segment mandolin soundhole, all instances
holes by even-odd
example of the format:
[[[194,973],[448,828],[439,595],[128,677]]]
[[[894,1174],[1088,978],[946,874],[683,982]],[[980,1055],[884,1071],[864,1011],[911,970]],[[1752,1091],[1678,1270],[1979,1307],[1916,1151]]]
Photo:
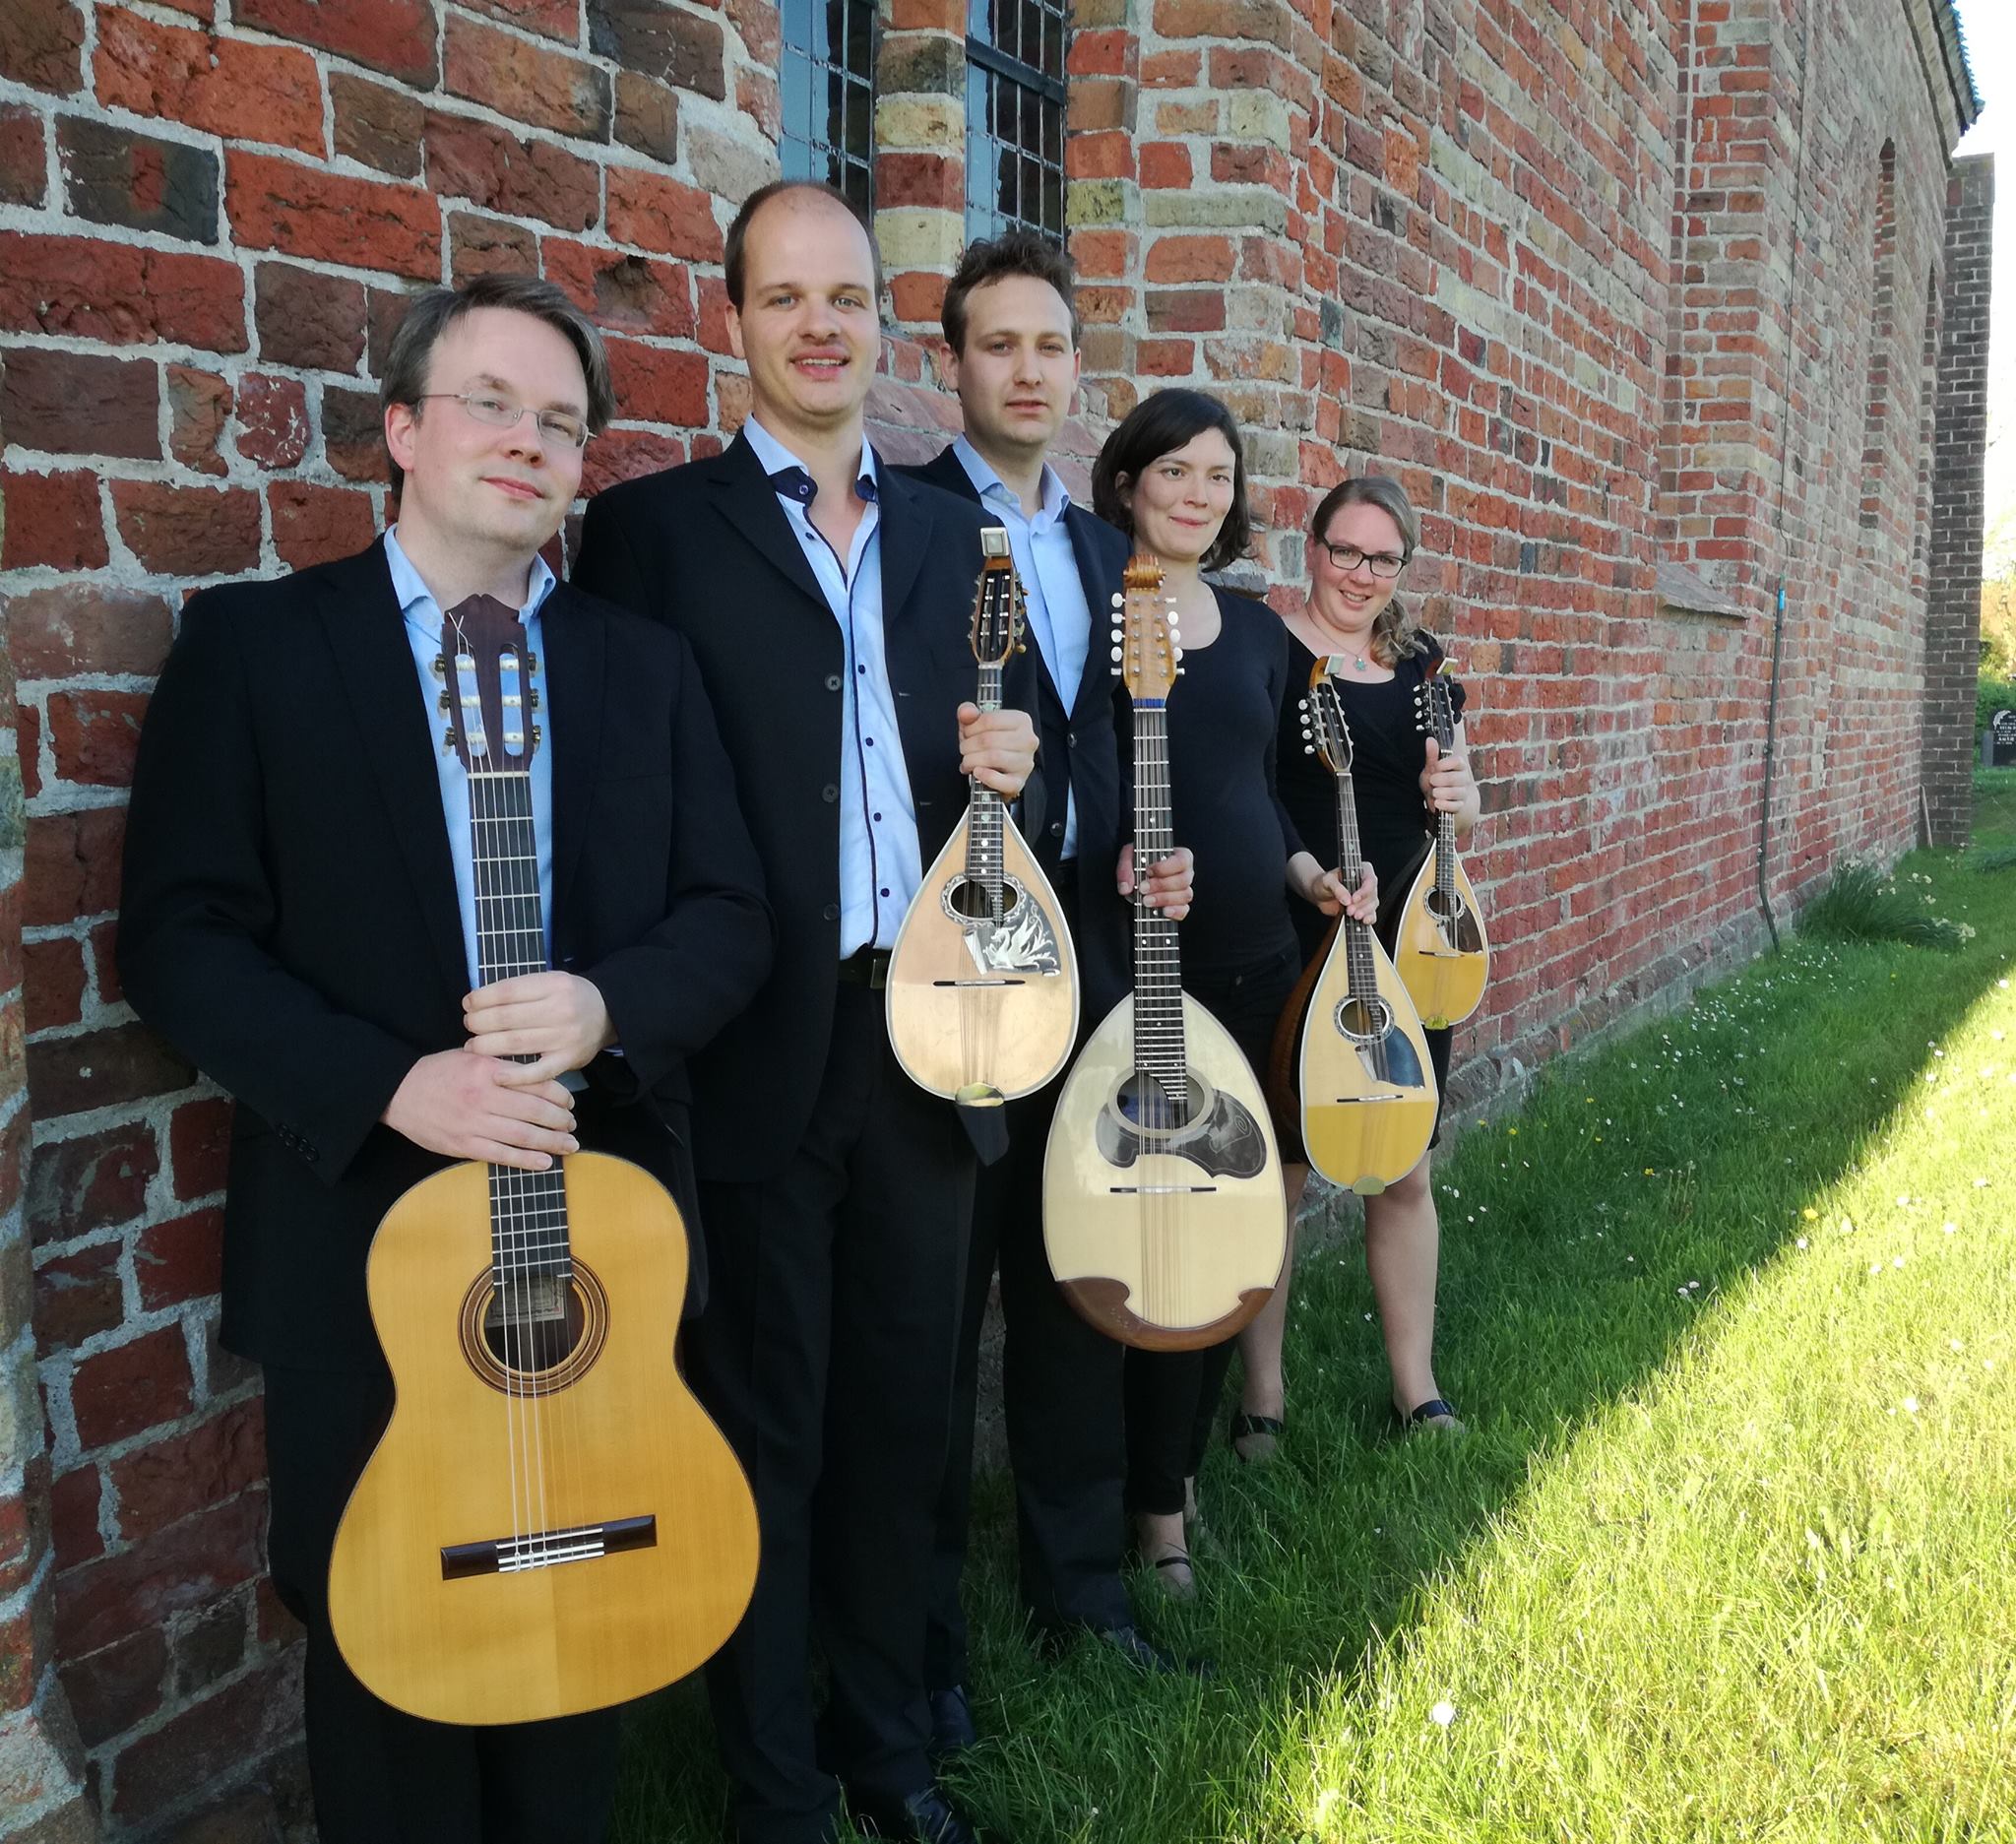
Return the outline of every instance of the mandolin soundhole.
[[[537,1276],[511,1277],[500,1290],[487,1273],[476,1282],[465,1300],[461,1325],[465,1354],[474,1369],[494,1387],[512,1393],[543,1393],[568,1386],[594,1365],[607,1332],[607,1300],[597,1277],[577,1260],[572,1278]]]
[[[1336,1020],[1338,1028],[1346,1037],[1360,1042],[1381,1039],[1391,1028],[1393,1021],[1392,1012],[1382,997],[1348,997],[1339,1004]]]
[[[955,917],[968,921],[977,921],[991,916],[987,887],[977,879],[960,878],[946,890],[945,904]],[[1002,886],[1002,915],[1004,919],[1014,914],[1021,897],[1020,889],[1011,879],[1004,879]]]

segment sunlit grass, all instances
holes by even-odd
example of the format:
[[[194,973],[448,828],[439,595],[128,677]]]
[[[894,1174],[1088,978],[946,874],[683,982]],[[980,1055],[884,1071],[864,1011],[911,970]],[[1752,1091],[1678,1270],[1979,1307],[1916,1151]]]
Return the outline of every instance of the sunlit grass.
[[[1252,1473],[1217,1449],[1204,1473],[1199,1604],[1144,1611],[1169,1642],[1216,1657],[1215,1680],[1141,1680],[1094,1649],[1040,1664],[1016,1624],[1004,1483],[984,1481],[970,1588],[981,1747],[948,1776],[963,1802],[1003,1839],[1146,1844],[1548,1840],[2016,1840],[2016,902],[1961,865],[2016,839],[2016,772],[2006,791],[1985,775],[1978,850],[1907,858],[1941,913],[1980,931],[1954,954],[1803,939],[1604,1052],[1550,1072],[1526,1108],[1468,1133],[1436,1176],[1445,1234],[1440,1377],[1474,1431],[1462,1442],[1395,1439],[1359,1249],[1346,1242],[1305,1263],[1291,1317],[1290,1428],[1280,1464]],[[724,1801],[701,1706],[687,1686],[643,1714],[633,1729],[618,1838],[629,1844],[718,1836]]]

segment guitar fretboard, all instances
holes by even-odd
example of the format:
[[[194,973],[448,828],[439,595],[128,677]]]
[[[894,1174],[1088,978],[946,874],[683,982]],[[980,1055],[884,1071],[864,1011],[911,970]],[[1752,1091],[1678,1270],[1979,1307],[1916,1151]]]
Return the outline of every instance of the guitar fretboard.
[[[1173,852],[1166,700],[1136,700],[1133,705],[1135,785],[1134,1057],[1136,1067],[1155,1078],[1178,1110],[1187,1112],[1187,1056],[1183,1017],[1181,973],[1176,923],[1146,900],[1147,871]]]
[[[530,771],[477,769],[469,774],[479,986],[547,969],[547,963]],[[571,1260],[563,1170],[557,1163],[541,1173],[490,1165],[489,1179],[494,1267],[500,1286],[509,1278],[571,1276]]]

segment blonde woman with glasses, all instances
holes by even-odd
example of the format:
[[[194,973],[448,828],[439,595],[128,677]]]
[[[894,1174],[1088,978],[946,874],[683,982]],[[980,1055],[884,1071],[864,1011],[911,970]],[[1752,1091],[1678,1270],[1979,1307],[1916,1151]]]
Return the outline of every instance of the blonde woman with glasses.
[[[1442,666],[1443,652],[1396,591],[1419,540],[1416,515],[1401,485],[1389,477],[1368,475],[1335,486],[1316,507],[1307,541],[1308,600],[1304,609],[1281,616],[1290,633],[1289,695],[1283,702],[1277,759],[1278,793],[1304,844],[1328,858],[1335,850],[1335,784],[1327,768],[1303,751],[1299,699],[1317,658],[1330,658],[1354,742],[1354,785],[1361,846],[1382,893],[1380,934],[1390,952],[1394,925],[1441,812],[1451,814],[1459,840],[1476,825],[1481,807],[1462,726],[1463,687],[1452,686],[1455,748],[1446,757],[1416,726],[1416,692]],[[1435,1378],[1432,1355],[1440,1232],[1430,1184],[1430,1153],[1409,1175],[1364,1202],[1366,1255],[1389,1362],[1394,1411],[1404,1429],[1460,1432],[1463,1427]],[[1230,1436],[1242,1460],[1270,1458],[1286,1425],[1282,1347],[1289,1292],[1286,1274],[1267,1306],[1240,1335],[1244,1379]],[[1336,905],[1292,905],[1304,963],[1322,949]],[[1426,1032],[1439,1091],[1446,1087],[1451,1032]],[[1304,1165],[1288,1172],[1292,1208],[1308,1175]]]

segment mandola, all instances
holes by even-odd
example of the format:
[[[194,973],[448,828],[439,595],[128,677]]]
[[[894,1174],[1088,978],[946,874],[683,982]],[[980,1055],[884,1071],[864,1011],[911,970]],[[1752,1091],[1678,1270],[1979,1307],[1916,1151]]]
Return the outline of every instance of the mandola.
[[[1079,1001],[1075,952],[1057,898],[1008,812],[1002,795],[975,780],[967,812],[919,885],[895,943],[887,976],[886,1011],[891,1046],[901,1065],[920,1087],[968,1106],[994,1107],[1042,1087],[1064,1067],[1078,1031]],[[983,565],[973,617],[972,646],[979,668],[976,703],[984,713],[1000,709],[1004,665],[1021,647],[1021,598],[1005,529],[994,525],[981,531]]]
[[[1370,925],[1341,915],[1302,1021],[1298,1078],[1302,1134],[1310,1164],[1332,1181],[1364,1194],[1377,1193],[1415,1168],[1433,1134],[1439,1099],[1422,1028],[1406,988]],[[1319,659],[1304,705],[1304,735],[1336,779],[1340,874],[1347,888],[1356,888],[1363,869],[1352,778],[1352,742],[1337,687]]]
[[[1230,1034],[1182,989],[1176,924],[1136,894],[1134,929],[1134,991],[1109,1013],[1079,1056],[1062,1091],[1046,1146],[1042,1227],[1051,1270],[1077,1312],[1123,1343],[1151,1349],[1190,1349],[1220,1342],[1241,1328],[1265,1304],[1283,1268],[1287,1245],[1286,1194],[1273,1130],[1259,1083]],[[1134,708],[1135,855],[1145,866],[1172,851],[1166,699],[1180,668],[1176,625],[1163,597],[1160,565],[1138,556],[1127,565],[1115,653]]]
[[[1401,914],[1393,959],[1425,1026],[1441,1029],[1467,1019],[1479,1004],[1488,978],[1489,948],[1476,893],[1457,853],[1453,816],[1438,812],[1434,846],[1416,878]],[[1445,659],[1418,691],[1418,724],[1434,736],[1444,756],[1454,751],[1454,720],[1448,677],[1453,669]]]
[[[396,1385],[393,1414],[346,1505],[332,1552],[328,1599],[334,1636],[349,1669],[381,1701],[429,1720],[469,1725],[534,1722],[612,1705],[662,1687],[697,1668],[731,1635],[753,1589],[757,1560],[755,1505],[734,1456],[677,1374],[673,1345],[685,1293],[688,1243],[669,1194],[642,1168],[606,1155],[580,1152],[539,1173],[464,1162],[408,1190],[379,1224],[366,1266],[370,1311]],[[512,611],[488,600],[454,614],[454,641],[439,663],[448,738],[469,770],[480,983],[547,967],[531,792],[535,663]]]

